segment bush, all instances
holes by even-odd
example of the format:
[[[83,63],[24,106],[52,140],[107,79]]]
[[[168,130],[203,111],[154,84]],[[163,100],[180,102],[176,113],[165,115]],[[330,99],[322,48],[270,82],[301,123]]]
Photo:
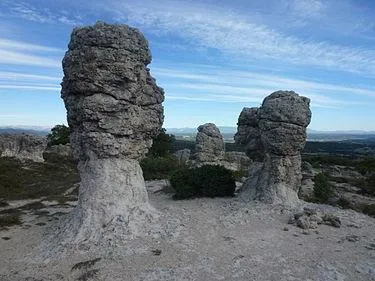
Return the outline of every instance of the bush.
[[[173,173],[170,178],[170,183],[175,192],[174,197],[174,199],[184,199],[198,197],[200,192],[199,188],[196,183],[196,169],[194,169],[182,168]]]
[[[1,214],[0,217],[0,226],[1,228],[6,227],[12,226],[14,225],[18,225],[22,224],[20,217],[20,214],[16,213],[14,214]]]
[[[365,195],[374,196],[375,196],[375,173],[372,174],[372,175],[367,178],[367,179],[362,182],[361,183],[361,191],[360,193]]]
[[[329,182],[329,176],[323,173],[320,173],[314,176],[314,187],[313,191],[315,199],[316,202],[325,203],[327,202],[329,198],[332,194],[332,191],[331,186]]]
[[[172,150],[172,145],[175,139],[174,135],[166,134],[166,130],[163,128],[160,132],[153,140],[153,144],[148,153],[148,156],[155,157],[166,157],[170,155]]]
[[[56,125],[51,129],[51,133],[47,135],[48,146],[57,145],[61,144],[64,145],[70,142],[69,141],[70,128],[64,125]]]
[[[187,168],[176,171],[170,178],[170,182],[175,191],[174,199],[182,199],[198,197],[216,197],[233,196],[235,189],[235,181],[231,171],[219,165],[205,165],[199,168],[187,169]]]
[[[344,209],[348,209],[352,208],[352,203],[351,205],[350,201],[343,197],[340,197],[338,201],[337,200],[337,205],[343,208]]]
[[[141,160],[140,164],[143,171],[143,175],[145,180],[166,179],[170,177],[170,175],[180,167],[178,161],[174,158],[171,156],[167,157],[147,157]]]
[[[363,213],[373,217],[375,218],[375,204],[370,204],[372,205],[365,205],[363,208]]]

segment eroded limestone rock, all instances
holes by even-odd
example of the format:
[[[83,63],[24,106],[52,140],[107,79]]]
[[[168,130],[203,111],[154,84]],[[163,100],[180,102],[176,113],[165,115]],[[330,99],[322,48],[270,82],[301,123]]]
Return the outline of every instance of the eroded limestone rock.
[[[79,193],[79,202],[70,221],[65,228],[75,243],[85,241],[95,241],[118,234],[126,234],[135,235],[142,232],[142,224],[148,222],[153,212],[148,202],[148,198],[142,173],[138,160],[147,153],[152,144],[152,138],[160,131],[163,121],[163,107],[164,93],[151,76],[147,65],[152,61],[147,41],[138,30],[124,25],[111,25],[99,22],[93,26],[73,29],[68,50],[63,60],[64,75],[61,94],[67,110],[68,123],[71,129],[71,145],[74,155],[79,161],[78,166],[81,178]]]
[[[238,131],[235,136],[235,142],[244,146],[247,154],[254,162],[251,168],[248,181],[244,184],[244,196],[248,198],[260,200],[269,203],[278,203],[292,205],[298,201],[297,192],[301,185],[301,157],[300,153],[305,144],[306,136],[306,128],[310,122],[311,118],[311,112],[309,108],[310,99],[300,96],[292,91],[277,91],[265,98],[260,108],[244,108],[239,117],[238,122]]]
[[[0,134],[0,157],[14,157],[22,161],[26,160],[30,160],[36,162],[43,162],[43,152],[47,145],[47,139],[41,136],[21,134]]]
[[[219,162],[224,160],[225,152],[224,140],[219,130],[215,124],[211,123],[206,123],[198,127],[198,132],[196,136],[196,142],[194,159],[198,165],[211,164],[218,164]]]

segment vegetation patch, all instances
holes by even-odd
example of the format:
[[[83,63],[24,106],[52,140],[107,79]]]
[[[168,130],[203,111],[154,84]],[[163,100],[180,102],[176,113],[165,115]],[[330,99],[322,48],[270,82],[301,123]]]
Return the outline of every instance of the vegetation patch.
[[[371,204],[369,205],[364,205],[362,209],[362,211],[363,213],[375,218],[375,204]]]
[[[64,125],[56,125],[51,129],[51,133],[47,135],[47,141],[48,141],[47,145],[49,146],[56,145],[60,145],[60,144],[64,145],[68,143],[69,143],[70,128]]]
[[[9,206],[8,202],[7,202],[4,200],[0,200],[0,207],[5,207]]]
[[[205,165],[201,167],[189,169],[187,168],[181,169],[177,171],[171,176],[170,181],[171,185],[175,191],[174,199],[185,199],[197,197],[218,197],[233,196],[235,189],[235,180],[231,171],[219,165]]]
[[[140,164],[143,171],[143,175],[145,180],[168,179],[174,171],[178,170],[181,166],[176,159],[172,156],[167,156],[165,157],[147,157],[141,160]]]
[[[4,228],[16,225],[21,225],[22,223],[21,219],[20,218],[20,213],[10,213],[8,214],[1,214],[0,217],[0,228]]]
[[[0,198],[7,200],[12,200],[29,199],[54,196],[63,194],[68,189],[75,184],[80,181],[79,175],[74,161],[61,161],[57,163],[48,163],[22,162],[15,158],[1,157],[0,160]]]
[[[313,191],[314,199],[315,202],[324,203],[326,203],[331,195],[332,195],[332,189],[331,185],[329,181],[329,177],[328,175],[323,173],[320,173],[314,176],[314,187]]]

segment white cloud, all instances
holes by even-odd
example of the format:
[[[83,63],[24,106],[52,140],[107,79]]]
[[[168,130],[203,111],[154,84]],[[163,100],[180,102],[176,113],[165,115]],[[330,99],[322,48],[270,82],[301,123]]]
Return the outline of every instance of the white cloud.
[[[211,66],[210,68],[201,67],[198,65],[190,70],[182,70],[179,68],[162,68],[154,67],[152,70],[156,77],[177,78],[184,80],[199,81],[189,84],[185,81],[184,83],[173,81],[167,84],[176,87],[182,87],[194,89],[210,90],[214,92],[219,91],[227,93],[233,93],[233,92],[245,94],[249,92],[249,85],[257,94],[262,95],[261,91],[267,90],[288,89],[294,89],[297,91],[315,91],[329,93],[333,95],[336,93],[342,94],[344,93],[352,96],[361,95],[371,97],[375,97],[375,89],[369,88],[340,85],[290,78],[286,76],[281,76],[234,70],[233,67],[222,68],[220,67],[215,68]],[[260,89],[253,88],[255,86],[259,87]]]
[[[80,17],[76,16],[69,17],[69,16],[63,13],[62,14],[58,13],[54,13],[50,11],[50,10],[46,8],[42,9],[38,9],[24,2],[18,3],[13,3],[7,0],[7,3],[11,11],[13,16],[15,16],[31,21],[50,24],[55,23],[60,23],[68,25],[81,25]]]
[[[352,100],[360,95],[367,99],[373,99],[375,96],[375,91],[370,88],[365,88],[337,85],[290,78],[289,77],[249,72],[235,70],[231,67],[223,68],[210,66],[209,68],[199,66],[188,68],[180,65],[177,67],[164,68],[153,67],[153,72],[158,80],[162,79],[166,93],[174,93],[171,96],[167,95],[167,99],[176,100],[190,100],[220,102],[232,102],[255,103],[259,104],[268,94],[278,90],[293,90],[311,99],[313,107],[336,108],[340,108],[350,106],[368,106],[372,104],[364,101]]]
[[[369,75],[375,75],[375,51],[358,47],[351,47],[336,45],[322,41],[309,41],[300,39],[296,37],[273,30],[264,25],[254,23],[249,19],[239,14],[215,7],[176,1],[146,1],[129,3],[118,1],[113,5],[107,5],[106,8],[117,14],[118,20],[126,20],[131,23],[144,28],[158,35],[169,34],[177,35],[184,39],[208,48],[215,48],[226,54],[234,55],[243,59],[270,59],[297,64],[308,65],[349,72],[365,73]],[[319,10],[319,3],[305,7],[302,1],[300,7],[316,11]]]
[[[24,53],[9,51],[4,50],[0,49],[0,63],[4,64],[23,65],[30,65],[46,67],[61,67],[61,62],[58,60],[48,58],[40,56],[24,54]]]
[[[293,0],[290,2],[290,6],[293,12],[298,16],[305,17],[309,17],[318,15],[323,11],[326,6],[323,2],[324,1],[316,0]]]
[[[0,48],[3,49],[17,50],[36,51],[55,52],[64,52],[64,50],[59,48],[52,47],[34,44],[26,43],[28,42],[17,41],[5,39],[0,38]]]
[[[0,80],[19,80],[17,81],[24,80],[33,80],[31,81],[40,80],[57,81],[61,81],[62,78],[61,77],[57,77],[42,75],[29,74],[25,73],[12,72],[8,72],[0,71]]]
[[[60,91],[61,89],[62,88],[53,85],[49,86],[44,86],[26,85],[4,85],[0,84],[0,89],[15,89],[30,90],[34,90],[51,91]]]

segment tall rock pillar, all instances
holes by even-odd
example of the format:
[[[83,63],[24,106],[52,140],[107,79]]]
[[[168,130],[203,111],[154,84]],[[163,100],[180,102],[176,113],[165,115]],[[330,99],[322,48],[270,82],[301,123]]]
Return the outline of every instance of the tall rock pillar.
[[[236,143],[243,145],[248,156],[254,161],[248,179],[244,185],[244,196],[253,199],[257,199],[269,203],[275,204],[294,205],[298,200],[297,192],[301,185],[301,152],[304,147],[306,139],[306,128],[310,122],[311,118],[311,112],[309,107],[310,101],[308,98],[300,96],[292,91],[277,91],[265,98],[260,108],[244,108],[239,117],[238,124],[238,130],[235,136]]]
[[[61,94],[65,104],[68,122],[71,129],[71,145],[75,156],[79,161],[78,167],[81,178],[78,207],[73,211],[71,222],[65,227],[75,242],[88,241],[98,241],[107,235],[114,235],[118,232],[132,234],[136,234],[142,231],[142,225],[152,214],[141,169],[138,160],[147,153],[152,144],[152,138],[160,131],[163,121],[163,107],[164,93],[151,76],[147,66],[151,61],[151,56],[147,41],[138,30],[124,25],[111,25],[99,22],[93,26],[73,29],[68,49],[63,60],[64,75]]]

